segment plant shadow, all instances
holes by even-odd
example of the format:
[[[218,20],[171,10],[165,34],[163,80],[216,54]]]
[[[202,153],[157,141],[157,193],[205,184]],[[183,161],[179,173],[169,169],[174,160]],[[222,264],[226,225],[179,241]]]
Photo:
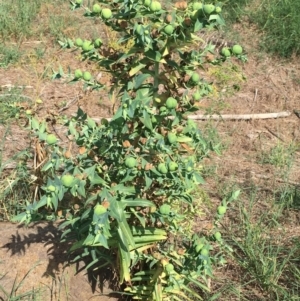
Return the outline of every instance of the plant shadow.
[[[47,260],[47,266],[41,277],[51,277],[56,282],[62,278],[57,275],[62,275],[66,269],[72,266],[74,267],[74,275],[71,275],[72,279],[78,274],[84,273],[85,278],[89,285],[92,294],[99,293],[116,299],[113,300],[121,300],[120,294],[114,293],[114,291],[119,291],[118,282],[112,267],[108,266],[98,269],[94,265],[94,269],[85,270],[85,267],[89,265],[92,259],[88,257],[84,257],[75,263],[74,262],[74,258],[80,254],[80,250],[71,254],[68,252],[73,242],[60,242],[62,232],[58,228],[57,223],[49,222],[36,222],[27,227],[16,225],[11,225],[11,226],[15,233],[10,235],[9,241],[0,247],[12,256],[20,256],[24,257],[28,251],[28,248],[36,249],[36,252]],[[42,247],[37,247],[39,243]],[[78,278],[81,282],[82,277]]]

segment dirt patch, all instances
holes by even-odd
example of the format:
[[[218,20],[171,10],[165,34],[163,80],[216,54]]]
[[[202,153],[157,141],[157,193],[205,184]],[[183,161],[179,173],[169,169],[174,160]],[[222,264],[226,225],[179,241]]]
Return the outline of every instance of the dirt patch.
[[[7,292],[11,292],[14,283],[18,286],[22,281],[22,284],[15,294],[18,295],[35,291],[36,300],[54,301],[57,300],[63,301],[70,300],[88,300],[93,297],[97,297],[101,301],[109,301],[120,300],[115,296],[110,296],[112,291],[108,282],[104,282],[100,289],[100,284],[106,277],[105,272],[93,274],[87,272],[84,268],[85,263],[70,264],[70,258],[68,254],[68,244],[63,244],[59,242],[61,233],[57,228],[57,224],[49,223],[40,223],[33,225],[28,228],[20,227],[16,224],[4,223],[0,223],[1,234],[0,241],[0,286],[4,288]],[[6,299],[3,293],[0,290],[0,298]]]

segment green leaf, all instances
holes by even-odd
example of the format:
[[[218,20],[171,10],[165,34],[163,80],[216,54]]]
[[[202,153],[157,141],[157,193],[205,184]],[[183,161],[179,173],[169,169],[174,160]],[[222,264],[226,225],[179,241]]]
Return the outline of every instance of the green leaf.
[[[223,19],[217,14],[213,14],[215,15],[210,15],[209,20],[210,21],[215,20],[217,24],[222,26],[226,24],[225,23]]]
[[[33,205],[33,210],[37,211],[38,209],[46,205],[47,201],[47,196],[45,195],[38,201],[40,202],[34,202]]]
[[[96,127],[96,122],[94,120],[89,117],[87,117],[87,121],[88,127],[92,129]]]
[[[57,211],[58,205],[58,200],[56,196],[54,195],[52,195],[51,200],[54,207],[54,210]]]
[[[130,270],[130,261],[131,263],[130,257],[130,253],[122,248],[121,244],[119,244],[119,257],[120,275],[120,283],[121,285],[124,281],[129,282],[131,281]]]
[[[122,199],[121,202],[125,207],[129,206],[130,207],[135,207],[139,206],[144,207],[152,207],[156,205],[151,201],[144,199],[137,198],[135,199]]]
[[[79,183],[79,187],[77,189],[78,194],[84,197],[86,197],[85,189],[86,183],[86,181],[80,181]]]
[[[146,175],[145,174],[145,179],[146,185],[145,186],[145,190],[147,190],[151,187],[153,180],[149,177]]]
[[[15,216],[10,220],[13,222],[18,222],[23,223],[21,222],[25,221],[26,217],[26,212],[23,212]]]
[[[163,286],[160,279],[158,279],[156,285],[155,283],[155,288],[154,292],[155,300],[158,301],[163,301],[163,297],[162,290]]]
[[[121,193],[125,195],[131,195],[136,193],[136,190],[134,186],[126,186],[122,184],[118,184],[118,185],[112,187],[111,190],[114,191]]]
[[[234,191],[228,201],[230,202],[237,199],[240,194],[241,190],[237,190],[235,191]]]
[[[70,121],[69,126],[69,130],[70,134],[74,136],[75,140],[76,138],[77,140],[79,135],[76,129],[76,123],[71,121]]]
[[[39,131],[40,133],[44,133],[46,129],[46,124],[47,123],[43,122],[40,124]]]
[[[145,101],[149,100],[147,99],[151,100],[151,97],[149,97],[150,91],[151,90],[147,87],[143,88],[142,88],[137,91],[137,98],[139,101],[143,101],[145,104]]]
[[[69,250],[69,252],[72,252],[78,249],[83,247],[83,244],[85,239],[83,239],[74,243],[73,244]]]
[[[160,61],[162,57],[160,52],[158,51],[148,50],[150,51],[145,52],[145,56],[151,60],[156,62],[160,62]]]
[[[194,179],[197,185],[198,184],[205,184],[205,180],[203,178],[199,173],[195,172],[194,175]]]
[[[35,130],[39,130],[39,123],[37,119],[33,118],[31,120],[31,128]]]
[[[206,291],[210,292],[208,291],[210,291],[209,288],[200,282],[196,280],[189,276],[185,276],[185,278],[191,282],[192,282],[197,286],[203,290]],[[184,286],[184,289],[187,290],[186,286]],[[197,293],[195,296],[199,297],[198,296]],[[189,292],[191,292],[190,290]]]
[[[145,80],[151,76],[150,74],[141,74],[137,76],[134,79],[134,89],[136,89],[136,90],[143,84]]]
[[[177,137],[177,141],[180,143],[184,143],[193,142],[193,139],[190,137],[184,135],[180,135],[178,136]]]
[[[129,76],[131,77],[133,76],[146,66],[147,65],[139,63],[137,64],[132,68],[131,69],[129,72]]]
[[[129,251],[129,250],[135,247],[135,242],[132,234],[128,224],[126,220],[126,218],[124,221],[120,222],[118,222],[119,228],[118,227],[118,232],[120,236],[120,238],[124,238],[122,240],[127,249],[128,253]]]
[[[203,23],[201,22],[197,19],[194,26],[194,32],[197,32],[203,28]]]
[[[93,244],[94,240],[94,238],[95,238],[93,234],[90,233],[85,239],[83,243],[83,245],[87,246],[91,246]]]
[[[146,221],[145,218],[140,212],[136,212],[133,208],[130,208],[130,210],[140,222],[143,227],[147,226],[146,225]]]
[[[88,178],[90,181],[92,185],[97,185],[99,184],[106,185],[105,179],[104,181],[96,172],[93,176],[89,176]]]
[[[50,161],[49,161],[42,167],[41,171],[46,171],[51,168],[53,167],[53,163]]]
[[[150,130],[151,130],[152,132],[153,128],[150,115],[148,113],[145,109],[143,112],[143,118],[140,118],[141,122]]]

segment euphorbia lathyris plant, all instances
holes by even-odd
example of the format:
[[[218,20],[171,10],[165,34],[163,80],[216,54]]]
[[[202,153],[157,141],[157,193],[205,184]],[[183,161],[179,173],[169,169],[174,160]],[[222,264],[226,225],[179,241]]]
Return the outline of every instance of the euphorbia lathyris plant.
[[[143,0],[116,0],[112,1],[101,1],[86,9],[85,16],[102,19],[104,26],[109,26],[120,34],[119,42],[131,45],[126,52],[109,48],[100,38],[90,41],[78,38],[72,43],[81,53],[83,58],[97,64],[101,71],[111,73],[110,96],[116,98],[120,106],[110,121],[103,119],[99,125],[79,109],[76,117],[66,120],[67,137],[77,144],[75,149],[64,148],[54,135],[46,133],[46,123],[30,118],[31,130],[45,146],[49,154],[49,159],[41,169],[45,182],[41,199],[27,206],[26,212],[15,218],[27,223],[38,217],[44,206],[60,212],[60,201],[72,198],[77,204],[62,213],[66,220],[60,226],[64,230],[63,239],[74,241],[70,251],[83,250],[79,258],[91,255],[92,261],[87,268],[97,268],[101,265],[112,265],[117,272],[120,284],[125,283],[124,293],[133,295],[136,300],[190,300],[188,296],[201,298],[188,284],[193,284],[206,290],[205,280],[212,275],[212,265],[218,259],[211,255],[212,241],[222,241],[219,231],[210,237],[200,237],[194,233],[195,202],[192,194],[197,186],[203,182],[198,164],[211,148],[194,121],[188,119],[188,115],[197,110],[198,100],[211,92],[212,87],[202,79],[198,70],[206,64],[220,64],[231,55],[241,55],[240,47],[225,50],[219,55],[214,52],[214,47],[210,45],[204,49],[193,49],[193,45],[200,40],[196,32],[210,30],[222,24],[221,7],[210,4],[183,1],[164,7],[159,1]],[[76,69],[73,81],[83,80],[87,86],[97,89],[105,88],[88,72]],[[73,8],[81,7],[82,1],[71,2]]]

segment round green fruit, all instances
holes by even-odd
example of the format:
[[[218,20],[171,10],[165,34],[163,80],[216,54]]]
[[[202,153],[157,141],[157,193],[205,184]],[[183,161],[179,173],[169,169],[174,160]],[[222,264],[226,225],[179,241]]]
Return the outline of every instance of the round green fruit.
[[[205,4],[203,7],[203,11],[206,12],[204,13],[209,15],[215,10],[215,6],[212,4]]]
[[[79,79],[83,77],[83,74],[81,70],[79,69],[77,69],[77,71],[76,69],[74,73],[75,79]]]
[[[229,57],[231,55],[230,51],[228,47],[223,47],[221,51],[221,54],[226,57]]]
[[[26,115],[32,115],[32,110],[29,110],[29,109],[25,111]]]
[[[193,73],[191,77],[191,81],[196,84],[200,81],[200,75],[197,73]]]
[[[168,35],[172,35],[173,31],[174,33],[174,27],[172,25],[168,25],[164,27],[164,33]]]
[[[203,4],[200,2],[194,2],[192,7],[193,11],[197,11],[203,8]]]
[[[222,8],[220,7],[216,7],[215,11],[217,12],[215,13],[219,13],[218,14],[222,12]]]
[[[173,144],[177,142],[177,135],[174,133],[168,133],[167,137],[170,144]]]
[[[83,79],[86,81],[90,81],[92,77],[93,76],[89,73],[91,72],[85,71],[83,74]]]
[[[220,241],[222,238],[222,236],[220,232],[216,232],[215,234],[214,232],[214,236],[217,241]]]
[[[150,8],[150,11],[155,12],[157,12],[161,10],[161,3],[157,1],[152,1],[149,8]]]
[[[167,165],[166,167],[165,163],[160,163],[158,166],[158,171],[163,174],[166,174],[168,172]]]
[[[169,263],[165,266],[165,268],[166,272],[170,274],[171,273],[174,271],[174,267],[173,264]]]
[[[177,103],[178,104],[176,99],[172,97],[169,97],[166,101],[166,107],[169,109],[174,109],[177,107]]]
[[[168,165],[168,167],[170,171],[174,171],[178,169],[178,164],[175,162],[170,162]]]
[[[99,38],[97,38],[94,42],[94,47],[98,48],[101,47],[103,43],[101,39]]]
[[[56,143],[57,141],[57,137],[53,134],[49,134],[48,136],[47,134],[46,141],[48,145],[52,145]]]
[[[209,254],[209,250],[205,248],[202,248],[202,250],[200,252],[201,255],[204,256],[208,256]]]
[[[61,177],[61,181],[63,185],[64,186],[69,188],[73,186],[74,179],[75,178],[71,175],[66,174],[68,175],[64,175]]]
[[[160,109],[160,113],[165,113],[167,109],[165,106],[161,106]]]
[[[102,10],[102,17],[107,20],[111,18],[112,17],[112,13],[110,9],[109,8],[105,8],[103,9]]]
[[[131,157],[127,157],[125,160],[125,165],[129,168],[134,168],[136,166],[137,162],[135,158]]]
[[[94,208],[94,212],[96,215],[100,215],[105,213],[106,211],[107,213],[107,207],[106,209],[103,205],[97,204]]]
[[[204,244],[200,243],[198,244],[197,245],[195,249],[197,253],[200,253],[204,246]]]
[[[218,205],[217,211],[219,215],[221,215],[225,214],[227,210],[226,206],[221,206],[223,205],[219,206]]]
[[[145,0],[144,2],[144,6],[149,7],[150,7],[151,1],[152,0]]]
[[[47,188],[48,191],[51,192],[55,192],[56,191],[56,187],[52,185],[49,185]]]
[[[143,26],[140,24],[139,23],[136,27],[135,31],[138,35],[142,35]]]
[[[237,55],[238,55],[242,54],[243,50],[241,46],[239,45],[234,45],[232,48],[232,52]]]
[[[84,0],[76,0],[75,3],[79,5],[81,5],[83,1]]]
[[[79,47],[81,47],[83,44],[83,42],[81,38],[77,38],[75,41],[75,45]]]
[[[164,215],[169,215],[169,214],[171,210],[171,206],[168,204],[163,204],[161,207],[160,205],[159,212]]]
[[[200,100],[201,99],[201,95],[200,92],[195,92],[192,96],[193,100],[196,101]]]
[[[99,4],[94,4],[93,7],[93,13],[99,14],[101,12],[101,8]]]
[[[82,45],[82,47],[83,51],[87,51],[86,52],[91,50],[93,48],[93,44],[92,46],[91,41],[84,41]]]

